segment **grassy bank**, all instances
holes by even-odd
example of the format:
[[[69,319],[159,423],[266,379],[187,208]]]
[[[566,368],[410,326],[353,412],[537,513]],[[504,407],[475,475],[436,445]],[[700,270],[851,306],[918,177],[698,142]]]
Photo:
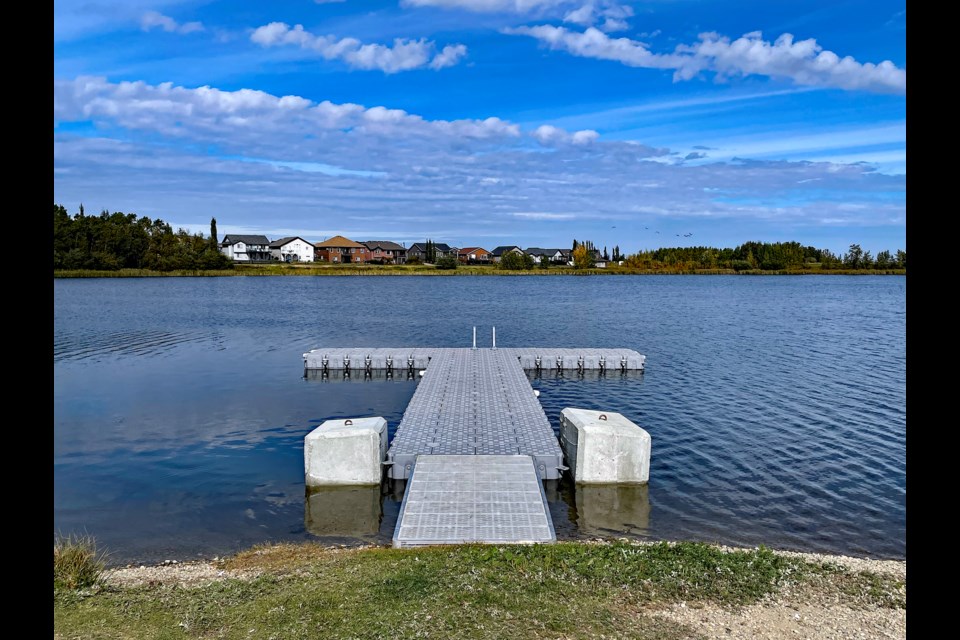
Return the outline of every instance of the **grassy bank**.
[[[54,594],[54,625],[57,638],[627,638],[688,638],[692,631],[679,622],[654,614],[663,607],[682,602],[687,606],[709,603],[729,608],[743,607],[788,590],[815,588],[854,606],[888,610],[905,610],[905,583],[886,574],[851,571],[835,564],[775,553],[767,549],[729,550],[697,543],[665,543],[647,544],[566,542],[539,546],[486,546],[470,545],[403,550],[385,548],[331,549],[312,544],[261,546],[216,563],[214,577],[191,586],[156,579],[139,584],[107,582],[80,590],[55,587]]]
[[[770,271],[753,270],[737,272],[731,269],[633,269],[617,266],[577,270],[571,267],[557,267],[519,271],[502,270],[490,265],[463,265],[454,270],[443,270],[431,265],[352,265],[311,263],[285,264],[237,264],[233,269],[212,271],[196,270],[162,272],[138,269],[124,269],[113,271],[75,270],[54,270],[54,278],[107,278],[165,277],[278,276],[407,276],[414,275],[437,276],[540,276],[563,275],[591,276],[634,275],[906,275],[906,269],[868,270],[822,270],[816,267],[794,270]]]

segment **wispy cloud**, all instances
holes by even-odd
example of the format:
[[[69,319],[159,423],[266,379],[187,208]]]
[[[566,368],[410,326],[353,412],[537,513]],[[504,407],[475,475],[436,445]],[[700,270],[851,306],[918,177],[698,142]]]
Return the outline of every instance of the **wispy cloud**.
[[[630,28],[626,20],[634,15],[632,7],[618,0],[401,0],[401,7],[434,7],[446,9],[457,9],[480,13],[503,13],[537,17],[562,17],[563,21],[584,26],[595,26],[604,31],[618,31]]]
[[[577,216],[572,213],[561,213],[539,212],[514,212],[509,214],[511,217],[534,220],[569,220],[573,219]]]
[[[861,63],[848,56],[842,58],[834,52],[825,50],[813,39],[795,41],[791,34],[783,34],[772,42],[763,39],[760,32],[747,33],[734,41],[713,32],[700,34],[699,41],[689,45],[680,44],[670,53],[653,53],[645,43],[627,38],[613,38],[591,26],[583,32],[572,31],[564,27],[540,25],[505,28],[503,33],[532,36],[552,49],[566,51],[576,56],[616,61],[628,66],[672,70],[674,81],[690,80],[705,72],[712,72],[719,81],[739,76],[758,75],[789,80],[799,85],[902,94],[906,92],[906,70],[898,68],[889,60],[878,63]]]
[[[207,224],[211,212],[230,207],[224,225],[298,230],[298,221],[324,219],[308,228],[345,227],[342,232],[390,238],[428,238],[462,244],[482,237],[529,238],[529,244],[552,245],[570,233],[567,224],[594,225],[608,232],[614,223],[618,231],[655,217],[674,220],[723,220],[745,224],[816,225],[827,219],[844,219],[849,226],[900,224],[905,214],[905,176],[882,175],[865,163],[744,161],[657,162],[669,152],[634,143],[594,139],[589,145],[573,144],[574,133],[533,127],[526,136],[517,124],[495,118],[447,121],[431,120],[403,110],[275,95],[246,89],[233,91],[138,82],[111,82],[99,77],[54,82],[54,122],[95,124],[88,129],[54,128],[55,201],[161,216],[175,225]],[[534,132],[560,140],[545,154]]]
[[[448,45],[438,52],[436,43],[423,39],[415,40],[396,38],[391,46],[376,44],[365,44],[354,38],[338,38],[332,35],[318,36],[306,31],[300,23],[292,27],[282,22],[273,22],[255,29],[250,37],[251,41],[264,47],[281,46],[296,46],[315,53],[326,60],[339,59],[355,69],[377,69],[389,74],[420,68],[439,69],[457,64],[467,53],[467,46],[460,44]]]
[[[147,31],[157,28],[167,32],[182,34],[187,34],[206,30],[201,22],[194,21],[181,24],[172,18],[155,11],[149,11],[142,15],[140,22],[142,30]]]

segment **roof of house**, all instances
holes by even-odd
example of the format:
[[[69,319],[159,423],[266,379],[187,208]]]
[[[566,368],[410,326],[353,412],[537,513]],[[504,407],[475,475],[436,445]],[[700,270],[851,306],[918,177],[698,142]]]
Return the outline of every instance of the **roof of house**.
[[[383,250],[394,251],[404,251],[407,249],[401,245],[394,242],[377,240],[375,241],[364,241],[363,244],[367,246],[370,250],[374,250],[377,246]]]
[[[562,250],[558,249],[548,249],[533,247],[526,249],[526,253],[530,255],[549,256],[554,256]]]
[[[458,250],[459,255],[467,255],[471,253],[480,252],[489,253],[487,250],[481,247],[466,247]]]
[[[449,252],[453,250],[450,246],[444,243],[434,243],[434,248],[439,251],[444,252]],[[426,252],[426,243],[415,243],[407,250],[411,251],[415,251]]]
[[[275,240],[269,243],[270,248],[280,248],[287,244],[296,240],[299,240],[308,244],[312,244],[301,238],[297,236],[291,237],[286,237]]]
[[[490,252],[492,256],[498,257],[505,253],[509,251],[514,250],[522,252],[521,248],[517,246],[497,246],[494,250]]]
[[[224,236],[220,246],[229,246],[241,242],[245,244],[262,245],[266,245],[270,244],[270,240],[266,236],[260,235],[240,235],[228,234]]]
[[[313,244],[316,248],[354,248],[359,247],[366,248],[366,246],[358,242],[349,239],[341,235],[337,235],[327,240]]]

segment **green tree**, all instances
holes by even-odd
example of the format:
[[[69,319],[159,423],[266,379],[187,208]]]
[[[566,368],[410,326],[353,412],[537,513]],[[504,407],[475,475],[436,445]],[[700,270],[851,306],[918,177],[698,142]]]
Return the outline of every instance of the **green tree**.
[[[458,261],[456,257],[452,256],[444,256],[436,259],[436,267],[439,269],[449,270],[453,270],[457,269],[458,265]]]
[[[843,261],[844,266],[850,269],[857,269],[862,267],[864,259],[864,253],[859,244],[850,244],[848,251],[844,256]]]
[[[508,251],[502,255],[497,267],[506,270],[531,270],[534,266],[534,261],[532,256],[522,253],[518,253],[514,251]]]
[[[892,255],[890,251],[885,250],[878,252],[874,264],[875,268],[880,269],[885,269],[890,268],[894,264]]]
[[[213,248],[219,250],[219,243],[218,238],[216,218],[212,217],[210,225],[210,243]]]
[[[903,250],[897,250],[895,259],[897,268],[906,268],[906,252]]]

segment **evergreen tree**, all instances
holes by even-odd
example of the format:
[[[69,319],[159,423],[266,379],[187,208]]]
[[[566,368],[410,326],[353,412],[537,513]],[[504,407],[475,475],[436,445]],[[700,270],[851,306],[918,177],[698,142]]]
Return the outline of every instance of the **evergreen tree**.
[[[217,225],[215,217],[212,217],[210,225],[210,243],[213,248],[218,248],[219,242],[218,243]]]

